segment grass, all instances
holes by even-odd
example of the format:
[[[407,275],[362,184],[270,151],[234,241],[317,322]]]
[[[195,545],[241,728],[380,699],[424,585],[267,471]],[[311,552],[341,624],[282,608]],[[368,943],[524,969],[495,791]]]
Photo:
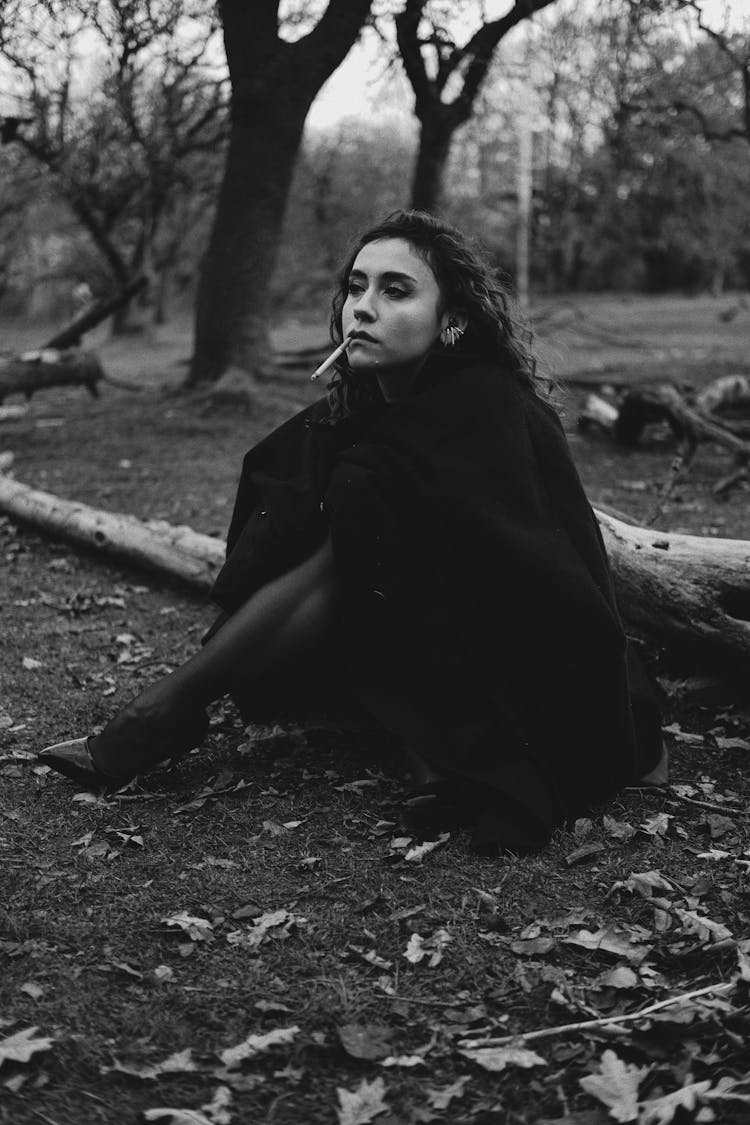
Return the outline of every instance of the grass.
[[[735,979],[750,921],[748,799],[749,703],[735,682],[679,654],[651,647],[651,659],[662,680],[672,762],[672,790],[662,794],[634,790],[562,832],[539,857],[477,858],[460,832],[417,864],[394,841],[395,806],[403,785],[390,748],[376,731],[338,726],[334,717],[282,716],[246,731],[230,705],[216,705],[206,748],[108,801],[81,800],[73,786],[36,768],[32,751],[58,738],[90,730],[152,678],[190,653],[213,615],[210,606],[191,594],[0,520],[2,590],[0,701],[0,1044],[31,1026],[45,1048],[0,1066],[0,1121],[14,1125],[122,1125],[157,1107],[190,1107],[209,1121],[300,1123],[348,1120],[337,1090],[359,1091],[359,1120],[380,1122],[562,1122],[589,1125],[608,1120],[605,1106],[580,1084],[614,1050],[625,1087],[638,1066],[642,1105],[700,1081],[737,1080],[749,1072],[746,984],[618,1036],[591,1030],[530,1042],[545,1064],[491,1072],[463,1054],[465,1042],[635,1010],[666,996]],[[314,392],[299,375],[247,417],[156,392],[179,381],[185,346],[177,325],[155,340],[97,341],[108,373],[143,389],[106,386],[96,402],[76,390],[42,393],[23,418],[1,423],[0,448],[13,450],[18,479],[88,503],[224,534],[242,452]],[[562,372],[612,370],[618,354],[634,378],[653,365],[687,364],[694,379],[709,379],[718,368],[746,370],[750,312],[719,321],[723,305],[699,299],[650,302],[595,299],[581,304],[582,316],[542,328],[546,349],[566,355]],[[630,453],[574,432],[580,395],[569,394],[565,421],[591,498],[640,516],[652,506],[671,454],[660,439]],[[726,471],[725,453],[707,446],[662,515],[662,526],[748,538],[746,488],[718,506],[710,487]],[[256,1056],[228,1070],[219,1055],[248,1038],[296,1027],[283,1043],[256,1039]],[[443,930],[449,937],[435,966],[404,956],[414,933],[439,948]],[[747,1105],[738,1099],[709,1102],[718,1122],[746,1121]],[[148,1069],[189,1048],[191,1070],[147,1077]],[[609,928],[615,952],[585,948],[581,934]],[[632,874],[659,871],[667,886],[650,890]],[[193,936],[165,920],[183,912],[193,917]],[[281,911],[265,934],[253,920]],[[278,332],[282,344],[300,336],[294,324]],[[611,336],[636,339],[631,353]],[[620,964],[634,975],[605,975]]]

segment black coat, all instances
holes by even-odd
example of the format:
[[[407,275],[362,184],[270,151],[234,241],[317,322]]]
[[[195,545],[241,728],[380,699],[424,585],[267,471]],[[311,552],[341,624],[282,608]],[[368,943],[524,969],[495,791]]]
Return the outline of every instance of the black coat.
[[[315,404],[277,429],[246,455],[228,538],[228,557],[211,596],[230,614],[260,585],[306,559],[330,531],[341,610],[335,634],[339,660],[334,683],[345,677],[351,691],[398,737],[474,798],[485,837],[525,837],[517,821],[531,825],[529,839],[543,842],[552,827],[607,798],[654,766],[660,751],[658,712],[646,691],[644,719],[634,715],[626,640],[615,604],[609,568],[597,521],[587,500],[556,412],[517,379],[490,363],[435,357],[425,366],[407,398],[364,411],[357,420],[327,424],[325,402]]]

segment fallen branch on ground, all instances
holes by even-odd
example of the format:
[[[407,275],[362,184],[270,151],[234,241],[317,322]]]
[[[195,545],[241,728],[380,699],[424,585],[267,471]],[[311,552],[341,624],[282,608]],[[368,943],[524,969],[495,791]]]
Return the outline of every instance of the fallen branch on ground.
[[[225,558],[225,543],[220,539],[199,533],[186,526],[174,526],[162,521],[144,522],[133,516],[103,511],[84,504],[65,500],[52,494],[30,488],[0,473],[0,510],[46,534],[84,547],[102,552],[179,580],[203,591],[209,590]]]
[[[750,659],[750,541],[712,538],[656,531],[628,524],[604,511],[596,512],[612,567],[618,603],[625,620],[660,638],[689,642]],[[0,510],[54,537],[99,550],[190,584],[203,592],[209,589],[224,559],[225,545],[222,540],[164,523],[144,523],[136,518],[103,511],[30,488],[0,473]]]
[[[679,476],[689,466],[698,443],[702,441],[714,441],[731,452],[735,469],[715,486],[715,494],[724,496],[740,481],[747,478],[746,467],[750,461],[750,445],[743,424],[720,416],[719,411],[750,408],[750,397],[745,376],[726,376],[713,382],[691,401],[672,384],[660,384],[629,389],[616,403],[597,394],[589,395],[578,421],[579,428],[584,430],[593,426],[610,433],[619,444],[631,448],[636,446],[648,425],[663,421],[667,422],[679,444],[679,467],[671,473],[662,489],[659,508],[670,494]]]
[[[474,1040],[468,1039],[461,1040],[459,1045],[464,1048],[497,1047],[513,1044],[525,1043],[533,1040],[580,1031],[587,1032],[600,1028],[635,1022],[670,1006],[711,994],[719,994],[732,991],[736,986],[734,980],[712,985],[662,1000],[636,1012],[621,1015],[597,1018],[553,1027],[547,1027],[526,1033]]]
[[[25,352],[21,356],[13,357],[0,366],[0,404],[9,394],[22,393],[29,399],[37,391],[54,386],[83,385],[95,398],[98,394],[98,383],[104,377],[100,362],[93,353],[71,348],[65,351],[47,348],[41,350]]]

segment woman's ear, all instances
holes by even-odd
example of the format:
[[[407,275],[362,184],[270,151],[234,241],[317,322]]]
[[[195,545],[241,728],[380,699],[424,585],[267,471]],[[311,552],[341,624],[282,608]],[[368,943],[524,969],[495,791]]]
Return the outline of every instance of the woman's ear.
[[[445,311],[441,318],[441,329],[439,338],[443,348],[448,350],[453,348],[457,345],[464,333],[468,324],[468,317],[464,310],[452,308]]]
[[[441,321],[441,330],[443,331],[449,327],[457,329],[461,335],[466,330],[468,323],[468,316],[464,309],[458,308],[449,308],[442,314]]]

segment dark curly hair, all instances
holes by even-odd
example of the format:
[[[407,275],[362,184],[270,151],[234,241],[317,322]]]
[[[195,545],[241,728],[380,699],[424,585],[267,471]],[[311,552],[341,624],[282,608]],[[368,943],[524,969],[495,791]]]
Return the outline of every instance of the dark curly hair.
[[[495,359],[500,373],[510,373],[541,395],[546,394],[546,384],[537,374],[535,358],[531,350],[532,334],[512,309],[510,284],[484,258],[457,229],[428,213],[416,210],[400,210],[392,213],[383,221],[365,232],[355,241],[339,274],[338,286],[333,298],[330,325],[331,340],[337,344],[343,340],[342,310],[348,294],[349,275],[356,257],[365,245],[385,238],[399,238],[407,240],[429,265],[440,287],[444,307],[463,309],[469,318],[466,331],[450,353],[457,358]],[[350,415],[379,398],[375,376],[352,372],[343,355],[334,367],[334,375],[327,388],[331,422]],[[438,341],[434,350],[443,351],[443,345]]]

